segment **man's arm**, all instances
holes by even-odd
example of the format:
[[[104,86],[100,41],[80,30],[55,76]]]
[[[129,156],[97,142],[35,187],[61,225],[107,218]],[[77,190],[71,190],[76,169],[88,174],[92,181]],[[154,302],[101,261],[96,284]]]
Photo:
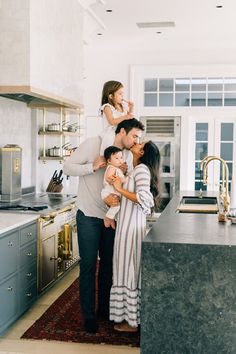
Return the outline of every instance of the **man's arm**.
[[[72,176],[82,176],[94,173],[97,169],[104,168],[106,165],[104,157],[100,156],[99,156],[93,161],[92,162],[88,161],[88,150],[94,147],[86,140],[77,148],[65,162],[63,168],[63,170],[64,174]],[[98,155],[99,153],[99,146],[98,148]]]

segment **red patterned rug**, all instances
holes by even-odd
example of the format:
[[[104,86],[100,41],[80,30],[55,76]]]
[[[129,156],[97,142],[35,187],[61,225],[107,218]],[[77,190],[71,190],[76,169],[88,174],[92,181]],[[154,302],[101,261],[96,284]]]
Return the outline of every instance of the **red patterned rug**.
[[[72,284],[48,309],[21,337],[25,339],[52,340],[83,343],[105,344],[118,345],[126,345],[134,347],[139,347],[140,335],[139,333],[122,333],[118,332],[113,329],[114,323],[107,320],[99,320],[99,330],[97,334],[93,335],[86,333],[83,328],[83,320],[80,309],[79,298],[79,283],[76,279]]]

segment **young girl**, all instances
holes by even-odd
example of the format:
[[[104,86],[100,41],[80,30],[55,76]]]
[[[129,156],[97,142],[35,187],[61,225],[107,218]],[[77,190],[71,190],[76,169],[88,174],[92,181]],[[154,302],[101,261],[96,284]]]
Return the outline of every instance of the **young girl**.
[[[102,142],[100,151],[100,155],[103,155],[105,148],[109,146],[113,145],[115,136],[115,130],[117,125],[124,120],[132,119],[134,117],[133,113],[133,109],[134,105],[133,102],[124,100],[123,96],[124,94],[124,90],[123,86],[120,82],[116,81],[109,81],[104,84],[102,93],[101,106],[101,113],[103,120],[103,125]]]

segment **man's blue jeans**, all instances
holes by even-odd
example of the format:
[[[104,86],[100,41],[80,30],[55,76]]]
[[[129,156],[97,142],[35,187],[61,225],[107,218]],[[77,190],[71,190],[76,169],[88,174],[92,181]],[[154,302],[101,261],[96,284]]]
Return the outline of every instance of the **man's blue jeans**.
[[[80,284],[80,304],[85,319],[93,318],[95,317],[96,295],[96,271],[97,259],[98,253],[100,257],[98,279],[98,307],[100,311],[109,314],[109,307],[110,291],[112,284],[112,264],[113,250],[115,231],[111,228],[106,228],[104,225],[103,219],[85,216],[81,210],[77,210],[77,226],[79,250],[81,259],[80,262],[80,276],[79,280]]]

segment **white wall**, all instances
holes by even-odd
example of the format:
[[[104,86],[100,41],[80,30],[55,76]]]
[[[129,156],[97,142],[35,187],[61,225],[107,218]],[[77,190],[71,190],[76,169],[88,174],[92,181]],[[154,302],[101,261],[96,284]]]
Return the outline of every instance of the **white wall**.
[[[16,102],[8,99],[0,98],[0,148],[8,144],[18,144],[22,149],[22,187],[26,187],[32,185],[32,175],[34,167],[32,164],[32,130],[31,110],[27,108],[24,103]]]
[[[183,108],[179,107],[143,108],[142,87],[140,83],[146,72],[147,77],[191,77],[195,75],[197,77],[205,77],[209,76],[213,77],[226,76],[236,77],[236,67],[235,63],[236,57],[234,52],[227,56],[222,52],[209,51],[191,52],[186,53],[173,51],[173,52],[144,51],[134,52],[130,51],[122,52],[111,50],[103,51],[100,47],[100,52],[96,53],[97,48],[87,46],[85,53],[86,70],[85,91],[85,110],[87,118],[87,131],[89,135],[95,135],[101,131],[101,126],[94,123],[97,118],[97,111],[100,105],[100,99],[102,86],[105,81],[114,79],[122,82],[126,89],[128,98],[134,100],[135,106],[135,111],[137,118],[142,115],[165,116],[181,116],[181,138],[180,171],[180,189],[185,190],[189,190],[194,188],[189,181],[191,172],[188,167],[188,163],[191,153],[188,148],[192,123],[190,118],[196,115],[204,117],[228,117],[236,120],[236,112],[234,107],[217,108],[213,107],[209,108],[205,107]],[[93,61],[96,56],[96,65]]]
[[[29,49],[30,45],[29,40],[29,1],[23,0],[1,0],[0,15],[0,85],[25,85],[29,84],[30,60],[29,54]]]
[[[83,103],[83,79],[84,65],[83,56],[83,9],[77,0],[30,0],[0,0],[0,85],[31,85],[40,89],[78,102]],[[62,167],[59,162],[48,162],[44,164],[38,160],[38,151],[41,142],[38,136],[38,118],[34,111],[27,108],[26,104],[1,98],[0,103],[0,147],[8,143],[17,143],[22,147],[23,163],[22,186],[36,185],[38,191],[45,189],[54,170]]]
[[[83,75],[84,71],[83,48],[83,11],[77,0],[30,0],[30,82],[32,86],[42,89],[79,102],[83,102]]]

